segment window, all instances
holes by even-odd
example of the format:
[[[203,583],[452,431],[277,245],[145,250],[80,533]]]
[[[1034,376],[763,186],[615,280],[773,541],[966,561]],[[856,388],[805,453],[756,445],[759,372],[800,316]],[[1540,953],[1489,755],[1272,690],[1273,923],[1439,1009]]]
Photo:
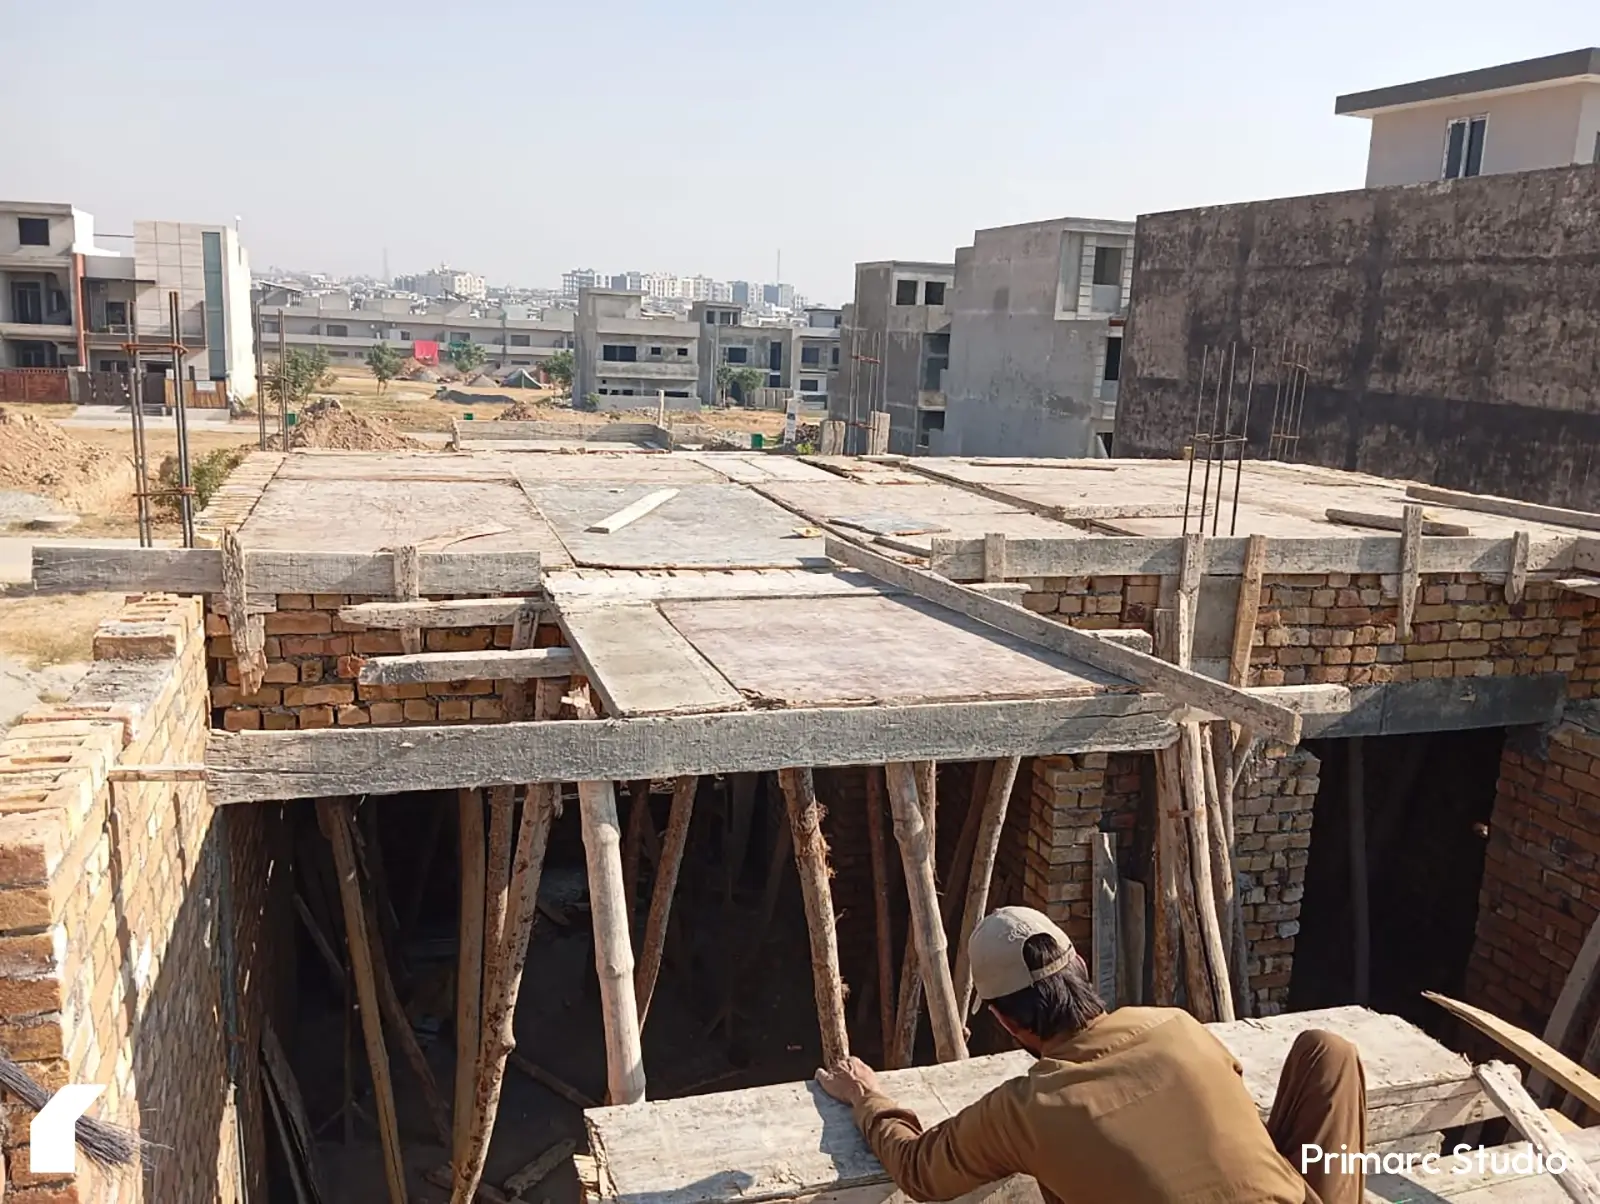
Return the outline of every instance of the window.
[[[104,322],[109,327],[126,327],[128,323],[127,302],[120,300],[107,300],[105,304],[105,311]]]
[[[946,285],[943,281],[926,281],[923,290],[923,304],[931,306],[936,306],[945,304]]]
[[[950,337],[948,333],[924,335],[924,357],[922,382],[921,387],[923,391],[936,392],[940,390],[942,372],[949,367],[949,345]]]
[[[463,344],[472,342],[470,333],[464,332],[451,332],[448,337],[448,342],[452,344]]]
[[[262,324],[262,334],[278,334],[279,326],[278,318],[271,319],[263,319]]]
[[[326,328],[326,335],[329,337],[349,337],[348,330],[348,326],[344,324],[335,324],[329,323]]]
[[[742,347],[726,347],[725,352],[725,361],[730,364],[748,364],[748,348]]]
[[[531,345],[531,336],[527,334],[511,334],[509,341],[511,346],[527,347]]]
[[[690,349],[686,346],[677,348],[677,355],[681,357],[687,357]]]
[[[770,371],[780,371],[782,367],[782,344],[778,342],[769,343],[768,360],[768,366]]]
[[[719,324],[726,326],[734,325],[735,314],[730,311],[723,311],[720,315]]]
[[[704,318],[705,324],[711,325],[715,325],[717,321],[717,316],[716,311],[709,309],[705,311]]]
[[[840,349],[836,346],[831,349],[831,366],[838,367],[840,363]]]
[[[652,358],[662,358],[662,346],[651,346],[649,349],[649,356]]]
[[[1118,337],[1107,340],[1103,380],[1109,382],[1117,382],[1120,377],[1120,365],[1123,340]]]
[[[12,294],[12,322],[27,324],[43,324],[43,295],[42,286],[35,282],[20,282],[13,285]]]
[[[808,366],[816,366],[820,364],[820,348],[815,346],[803,346],[801,350],[801,364]]]
[[[1122,280],[1123,249],[1117,246],[1097,245],[1095,249],[1093,277],[1092,284],[1097,285],[1115,285],[1120,287]]]
[[[604,344],[602,348],[602,360],[614,362],[637,362],[637,347],[630,345],[622,345]]]
[[[918,446],[926,447],[930,446],[929,432],[934,430],[943,431],[945,415],[943,411],[919,411],[918,416],[919,420]]]
[[[901,279],[896,282],[895,304],[899,306],[910,306],[917,304],[918,286],[918,281],[911,279]]]
[[[766,385],[770,388],[780,388],[782,385],[781,375],[777,374],[769,374]]]
[[[403,342],[410,342],[414,340],[411,332],[407,330],[399,330],[399,339]]]
[[[685,390],[665,390],[665,396],[673,398],[686,398],[690,396],[689,392]]]
[[[18,217],[18,242],[24,246],[50,246],[49,219],[38,217]]]
[[[814,379],[801,379],[799,387],[800,392],[818,392],[820,388],[820,382]]]
[[[1456,179],[1480,175],[1486,130],[1487,115],[1450,120],[1447,125],[1443,174],[1443,179]]]

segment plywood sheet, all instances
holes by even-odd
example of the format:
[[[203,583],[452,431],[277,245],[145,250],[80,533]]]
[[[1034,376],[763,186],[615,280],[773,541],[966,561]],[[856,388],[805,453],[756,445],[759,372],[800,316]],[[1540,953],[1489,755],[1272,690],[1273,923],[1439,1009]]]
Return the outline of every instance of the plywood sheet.
[[[629,482],[672,485],[683,483],[718,483],[723,479],[711,470],[681,455],[619,451],[598,452],[591,449],[578,453],[527,452],[507,457],[518,480],[530,488],[561,481],[622,483]]]
[[[451,454],[427,451],[407,452],[364,452],[298,451],[286,457],[276,476],[280,480],[364,480],[377,481],[431,479],[452,481],[515,480],[511,457],[500,454]]]
[[[708,452],[680,453],[702,464],[727,480],[743,483],[760,483],[774,481],[810,481],[836,479],[825,470],[806,463],[793,456],[759,453]]]
[[[1081,696],[1112,690],[1134,690],[1130,683],[910,596],[857,598],[759,599],[662,603],[663,614],[714,667],[747,697],[764,705],[816,706]]]
[[[604,704],[609,717],[676,714],[744,709],[744,698],[664,619],[655,606],[564,609],[560,623]]]
[[[513,482],[470,480],[294,480],[280,477],[269,484],[239,533],[247,550],[374,552],[470,532],[497,523],[504,531],[452,545],[453,551],[539,551],[545,564],[569,563],[560,541],[522,489]]]
[[[797,599],[812,597],[872,595],[900,592],[863,573],[817,571],[794,569],[653,573],[612,570],[572,570],[544,576],[544,587],[558,606],[637,605],[660,601],[679,600],[781,597]]]
[[[611,535],[589,532],[587,527],[654,491],[658,482],[636,484],[547,484],[527,487],[577,565],[635,569],[662,568],[729,568],[826,566],[821,539],[795,536],[803,521],[776,504],[734,484],[684,484],[673,498],[642,518]]]

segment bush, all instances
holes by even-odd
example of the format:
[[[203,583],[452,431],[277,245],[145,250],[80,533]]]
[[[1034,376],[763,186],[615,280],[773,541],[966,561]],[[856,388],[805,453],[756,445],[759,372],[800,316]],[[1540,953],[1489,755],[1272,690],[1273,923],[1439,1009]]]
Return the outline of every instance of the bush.
[[[597,412],[600,407],[600,395],[592,393],[581,399],[574,398],[572,404],[574,409],[586,412]]]
[[[232,470],[239,465],[251,449],[247,444],[236,448],[216,449],[192,462],[190,473],[196,512],[204,508]],[[177,458],[171,454],[163,458],[157,472],[158,486],[163,491],[156,500],[160,507],[174,514],[181,514],[180,495],[176,492],[180,481]]]

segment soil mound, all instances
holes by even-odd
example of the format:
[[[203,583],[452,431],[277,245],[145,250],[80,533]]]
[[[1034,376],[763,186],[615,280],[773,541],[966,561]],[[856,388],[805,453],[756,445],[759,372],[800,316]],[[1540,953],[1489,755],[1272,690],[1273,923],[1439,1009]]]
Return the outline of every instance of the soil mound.
[[[132,473],[126,456],[76,439],[51,421],[39,419],[17,409],[0,406],[0,488],[44,494],[74,508],[91,507],[101,496],[109,479]]]
[[[335,398],[323,398],[301,410],[290,432],[290,448],[353,450],[405,450],[426,448],[426,444],[400,432],[386,419],[363,416],[345,409]],[[273,447],[280,446],[275,436],[271,443]]]

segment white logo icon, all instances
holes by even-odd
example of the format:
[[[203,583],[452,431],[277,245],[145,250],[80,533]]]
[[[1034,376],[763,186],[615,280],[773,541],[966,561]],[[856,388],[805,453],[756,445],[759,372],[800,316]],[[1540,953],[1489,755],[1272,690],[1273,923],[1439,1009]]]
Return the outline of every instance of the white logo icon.
[[[104,1086],[91,1084],[69,1084],[57,1091],[42,1110],[37,1113],[30,1125],[30,1174],[71,1174],[76,1172],[75,1123],[105,1090]]]

